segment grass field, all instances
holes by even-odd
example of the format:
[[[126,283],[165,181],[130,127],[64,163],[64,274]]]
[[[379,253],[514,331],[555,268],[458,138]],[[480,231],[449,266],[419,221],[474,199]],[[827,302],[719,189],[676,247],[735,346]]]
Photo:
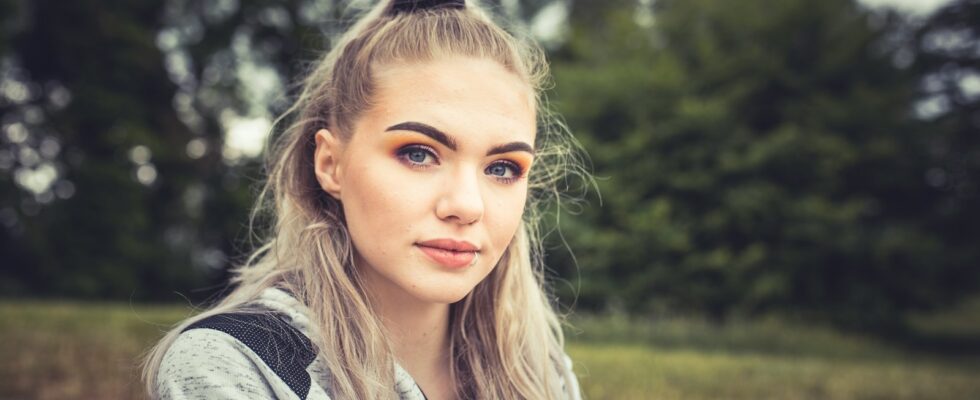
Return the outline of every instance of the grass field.
[[[568,346],[587,399],[980,399],[980,355],[972,351],[944,355],[912,349],[853,334],[843,334],[825,328],[792,326],[774,320],[732,323],[718,326],[693,319],[639,322],[622,316],[576,317]],[[139,355],[171,324],[192,312],[189,308],[140,306],[111,303],[69,303],[0,301],[0,399],[144,399],[136,368]],[[980,302],[944,317],[921,318],[921,326],[931,327],[933,335],[937,326],[961,337],[980,338]]]

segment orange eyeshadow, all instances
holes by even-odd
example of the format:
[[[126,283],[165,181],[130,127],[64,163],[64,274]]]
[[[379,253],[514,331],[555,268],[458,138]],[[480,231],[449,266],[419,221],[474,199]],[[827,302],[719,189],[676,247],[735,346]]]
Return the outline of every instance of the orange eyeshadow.
[[[383,142],[385,148],[392,152],[396,151],[405,146],[411,144],[424,144],[434,148],[441,145],[424,135],[411,133],[394,133],[392,134],[387,134]]]
[[[533,157],[525,152],[521,151],[516,151],[514,152],[504,153],[494,156],[497,157],[501,157],[498,159],[508,160],[513,162],[517,164],[522,170],[522,174],[526,174],[530,167],[533,161]]]
[[[425,135],[411,132],[388,133],[382,142],[387,151],[394,153],[405,146],[412,144],[419,144],[428,146],[437,149],[445,146]],[[497,154],[493,156],[495,161],[502,160],[506,160],[514,162],[522,169],[523,173],[527,173],[533,162],[533,156],[523,151],[514,151],[512,152]]]

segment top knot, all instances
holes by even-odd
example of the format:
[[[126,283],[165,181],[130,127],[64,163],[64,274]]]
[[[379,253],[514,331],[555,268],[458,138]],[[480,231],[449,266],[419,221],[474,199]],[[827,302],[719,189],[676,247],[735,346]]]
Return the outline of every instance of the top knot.
[[[409,13],[423,10],[447,8],[450,9],[465,9],[465,0],[392,0],[393,4],[390,13],[395,14],[405,12]]]

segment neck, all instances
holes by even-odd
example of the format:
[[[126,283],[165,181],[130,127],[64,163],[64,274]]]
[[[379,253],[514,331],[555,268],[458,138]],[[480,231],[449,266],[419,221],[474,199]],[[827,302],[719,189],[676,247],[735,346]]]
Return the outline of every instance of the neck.
[[[368,272],[366,277],[367,290],[371,295],[372,305],[388,333],[396,360],[412,375],[441,375],[441,371],[448,372],[449,362],[449,320],[450,304],[430,302],[416,298],[382,276]]]
[[[450,399],[455,397],[450,353],[449,326],[450,305],[418,298],[378,273],[370,267],[361,268],[365,289],[370,299],[371,305],[387,332],[394,358],[408,372],[429,399]],[[366,266],[365,262],[357,263]]]
[[[449,358],[449,304],[425,303],[415,299],[403,298],[412,296],[389,295],[387,296],[378,296],[376,307],[382,322],[388,332],[396,358],[408,369],[412,367],[434,368],[446,366]]]

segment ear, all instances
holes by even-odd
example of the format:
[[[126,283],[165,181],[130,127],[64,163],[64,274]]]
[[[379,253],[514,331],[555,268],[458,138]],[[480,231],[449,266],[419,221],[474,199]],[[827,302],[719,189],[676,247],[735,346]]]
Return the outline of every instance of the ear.
[[[339,200],[341,191],[341,168],[340,157],[342,153],[341,143],[331,132],[326,129],[321,129],[315,133],[315,151],[313,160],[316,177],[322,189],[333,197]]]

